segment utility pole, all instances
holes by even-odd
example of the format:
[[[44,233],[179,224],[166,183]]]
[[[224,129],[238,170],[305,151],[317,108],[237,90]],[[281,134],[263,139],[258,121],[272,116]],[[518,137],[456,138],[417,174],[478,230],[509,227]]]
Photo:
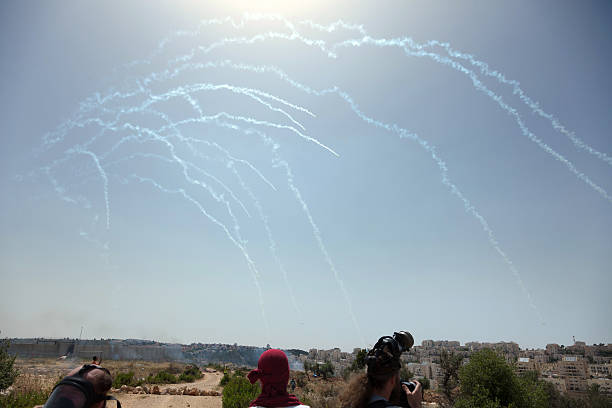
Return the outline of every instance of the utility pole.
[[[84,326],[81,326],[80,334],[79,337],[78,341],[77,341],[73,351],[74,355],[74,357],[77,357],[77,347],[79,344],[81,340]]]

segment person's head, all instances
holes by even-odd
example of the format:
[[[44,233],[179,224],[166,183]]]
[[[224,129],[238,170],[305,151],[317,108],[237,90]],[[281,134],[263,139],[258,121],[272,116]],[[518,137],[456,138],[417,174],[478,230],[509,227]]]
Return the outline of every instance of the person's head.
[[[258,367],[256,370],[252,370],[248,375],[250,382],[253,383],[259,379],[263,385],[270,384],[286,389],[289,379],[289,365],[287,357],[283,351],[275,349],[269,349],[261,355],[258,361]]]
[[[90,365],[85,365],[74,369],[56,386],[44,406],[46,408],[100,408],[105,407],[107,398],[106,393],[110,390],[112,383],[112,378],[109,371],[98,366]],[[120,407],[119,402],[116,406]]]
[[[341,398],[343,407],[358,408],[366,407],[371,396],[374,394],[380,395],[388,400],[396,400],[399,398],[400,386],[400,381],[399,374],[401,366],[400,356],[402,352],[407,350],[412,346],[413,342],[412,336],[407,332],[394,333],[394,337],[388,336],[381,337],[375,345],[368,353],[366,357],[366,372],[355,376],[351,381],[345,392]]]
[[[251,402],[251,406],[283,407],[301,404],[296,397],[287,393],[287,387],[289,380],[289,365],[287,357],[283,351],[275,349],[268,349],[260,357],[258,361],[258,368],[250,372],[247,376],[249,380],[252,384],[259,380],[261,383],[262,391],[258,398]]]
[[[399,373],[401,366],[400,358],[402,350],[395,339],[389,336],[385,336],[380,338],[376,344],[368,353],[366,357],[367,374],[368,382],[377,394],[384,396],[388,399],[387,392],[397,384],[399,384]]]
[[[93,356],[93,359],[91,360],[96,361],[98,360],[97,356]]]

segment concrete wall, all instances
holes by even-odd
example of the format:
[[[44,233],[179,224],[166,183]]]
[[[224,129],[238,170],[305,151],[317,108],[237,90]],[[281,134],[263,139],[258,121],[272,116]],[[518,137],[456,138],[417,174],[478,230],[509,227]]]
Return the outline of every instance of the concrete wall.
[[[120,341],[106,340],[94,341],[90,340],[79,342],[75,340],[38,340],[22,341],[12,341],[9,350],[11,354],[26,358],[58,358],[65,355],[69,355],[87,359],[92,358],[94,355],[105,360],[126,360],[167,361],[180,361],[184,359],[181,345],[141,345],[125,344]]]

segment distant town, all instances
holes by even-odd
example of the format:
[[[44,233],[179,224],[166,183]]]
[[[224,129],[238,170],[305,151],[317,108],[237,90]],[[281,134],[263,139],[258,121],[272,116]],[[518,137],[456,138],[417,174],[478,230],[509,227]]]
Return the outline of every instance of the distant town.
[[[570,346],[547,344],[545,349],[521,349],[517,343],[511,342],[484,343],[470,342],[461,345],[459,341],[447,341],[424,340],[402,356],[405,367],[417,378],[427,378],[433,388],[437,388],[441,382],[443,374],[440,364],[441,353],[445,352],[459,354],[468,362],[471,354],[485,348],[496,350],[515,366],[517,372],[535,371],[542,379],[551,383],[561,392],[575,394],[585,393],[593,384],[598,385],[601,393],[612,395],[612,344],[598,344],[588,345],[581,341],[576,341]],[[146,340],[95,339],[91,340],[30,338],[26,339],[11,339],[9,352],[23,358],[90,358],[95,355],[108,360],[186,361],[201,364],[217,363],[251,367],[256,366],[259,355],[269,347],[244,346],[236,344],[212,344],[194,343],[187,345],[163,343]],[[308,351],[296,349],[286,349],[293,370],[303,370],[304,366],[309,367],[331,363],[335,375],[341,375],[351,367],[361,349],[356,348],[351,352],[345,352],[337,348],[322,350],[312,348]]]

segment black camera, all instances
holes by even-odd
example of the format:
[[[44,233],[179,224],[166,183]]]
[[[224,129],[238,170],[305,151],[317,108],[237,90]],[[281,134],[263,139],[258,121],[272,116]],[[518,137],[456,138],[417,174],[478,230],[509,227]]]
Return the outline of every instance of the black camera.
[[[406,385],[409,390],[409,391],[413,392],[416,388],[417,384],[415,382],[411,381],[401,381],[400,386],[402,385]]]
[[[406,385],[409,390],[409,391],[413,392],[416,388],[417,384],[415,382],[411,381],[401,381],[400,384],[399,397],[399,401],[398,405],[401,407],[405,407],[409,408],[411,407],[408,402],[406,394],[403,389],[402,385]]]

